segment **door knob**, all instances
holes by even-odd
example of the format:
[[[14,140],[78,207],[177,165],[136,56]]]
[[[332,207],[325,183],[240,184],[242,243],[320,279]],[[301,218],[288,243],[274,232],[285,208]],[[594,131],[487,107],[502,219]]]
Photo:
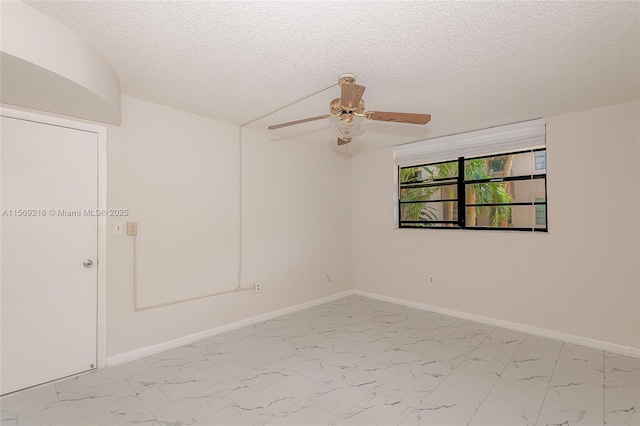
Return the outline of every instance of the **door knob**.
[[[89,268],[91,268],[92,267],[94,263],[92,259],[85,259],[83,262],[84,267]]]

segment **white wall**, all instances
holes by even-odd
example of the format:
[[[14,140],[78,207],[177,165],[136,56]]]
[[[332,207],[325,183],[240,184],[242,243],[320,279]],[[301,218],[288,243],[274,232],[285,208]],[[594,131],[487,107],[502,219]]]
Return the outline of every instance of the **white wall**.
[[[0,82],[2,86],[0,98],[3,103],[30,109],[43,111],[106,123],[120,124],[120,86],[119,79],[115,71],[102,55],[85,41],[56,21],[22,1],[2,1],[0,5]]]
[[[266,134],[243,130],[243,161],[244,245],[243,287],[259,280],[263,283],[263,293],[243,292],[202,299],[139,312],[133,312],[132,237],[108,235],[107,353],[112,356],[346,290],[352,288],[351,261],[350,161],[329,149],[291,141],[269,141]],[[239,241],[238,127],[233,125],[129,97],[122,96],[122,126],[108,128],[108,203],[110,208],[128,208],[132,214],[124,220],[138,221],[138,297],[140,306],[148,306],[235,288],[237,284]],[[109,229],[120,218],[109,218]],[[325,278],[325,271],[331,275],[331,283]]]
[[[353,263],[354,285],[356,289],[496,319],[527,325],[640,349],[640,202],[640,152],[640,102],[634,102],[547,118],[548,194],[549,234],[492,231],[393,229],[393,168],[391,148],[361,154],[352,159]],[[427,285],[429,275],[435,277],[435,285]]]

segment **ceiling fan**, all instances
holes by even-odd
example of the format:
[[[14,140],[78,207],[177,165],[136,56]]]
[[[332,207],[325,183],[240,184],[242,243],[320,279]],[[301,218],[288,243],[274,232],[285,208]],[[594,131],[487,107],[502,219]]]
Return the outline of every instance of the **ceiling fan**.
[[[431,119],[431,115],[427,114],[371,111],[364,112],[365,105],[362,97],[366,87],[355,83],[355,74],[347,73],[339,76],[338,82],[341,88],[341,97],[334,99],[330,102],[330,114],[323,115],[269,126],[268,130],[272,130],[313,121],[330,118],[339,118],[340,121],[331,125],[329,130],[338,137],[337,145],[345,145],[352,141],[352,138],[364,133],[364,129],[355,118],[359,117],[376,121],[385,121],[401,123],[419,124],[423,125],[428,123]]]

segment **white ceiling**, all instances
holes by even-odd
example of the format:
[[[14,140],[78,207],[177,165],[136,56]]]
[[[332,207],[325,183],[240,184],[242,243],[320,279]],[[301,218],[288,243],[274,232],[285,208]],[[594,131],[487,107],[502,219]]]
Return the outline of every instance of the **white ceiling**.
[[[447,134],[639,99],[640,95],[640,2],[528,2],[320,1],[104,2],[28,1],[32,5],[58,21],[93,45],[116,68],[124,94],[237,124],[245,123],[337,81],[339,73],[355,72],[358,83],[367,87],[364,98],[368,110],[431,113],[433,121],[426,126],[366,121],[367,132],[349,145],[350,153]],[[247,126],[265,132],[268,125],[328,113],[329,101],[340,94],[337,86]],[[291,137],[306,143],[334,145],[336,140],[328,131],[328,119],[270,132],[274,138]]]

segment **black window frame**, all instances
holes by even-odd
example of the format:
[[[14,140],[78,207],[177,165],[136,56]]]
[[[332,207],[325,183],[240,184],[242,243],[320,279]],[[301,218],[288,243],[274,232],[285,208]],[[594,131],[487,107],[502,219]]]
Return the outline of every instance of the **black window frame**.
[[[545,151],[545,167],[546,165],[546,147],[497,154],[468,157],[460,157],[456,160],[441,161],[404,167],[397,166],[398,186],[398,227],[406,229],[453,229],[476,230],[514,231],[541,232],[548,232],[548,217],[547,174],[546,166],[543,172],[536,168],[536,152]],[[466,185],[489,182],[508,182],[528,180],[532,181],[537,179],[544,179],[545,185],[545,201],[537,201],[537,198],[529,202],[493,203],[482,203],[466,204]],[[535,226],[529,227],[508,227],[466,226],[466,208],[476,206],[490,207],[501,206],[519,206],[517,205],[535,206],[536,212]],[[533,158],[532,171],[530,175],[520,175],[504,177],[490,177],[482,179],[465,179],[465,161],[511,155],[522,154],[523,153],[532,153]],[[452,221],[436,220],[402,220],[402,209],[404,205],[415,203],[441,203],[444,202],[456,202],[457,220]],[[458,167],[458,173],[456,177],[450,177],[435,179],[426,179],[421,181],[401,182],[401,170],[418,167],[426,167],[456,162]],[[436,187],[445,185],[457,185],[456,198],[437,200],[402,201],[402,189],[410,187]],[[545,221],[543,228],[538,226],[538,206],[544,206]],[[454,226],[432,226],[438,224],[452,225]]]

